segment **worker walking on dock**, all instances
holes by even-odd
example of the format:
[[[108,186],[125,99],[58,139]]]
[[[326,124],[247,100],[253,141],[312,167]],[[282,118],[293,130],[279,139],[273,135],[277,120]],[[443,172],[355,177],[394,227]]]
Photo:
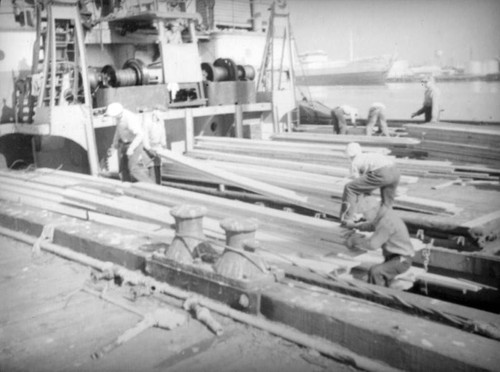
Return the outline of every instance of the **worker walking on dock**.
[[[396,194],[397,187],[400,179],[400,174],[393,159],[385,155],[378,153],[364,153],[360,145],[354,142],[348,144],[346,148],[346,155],[351,161],[350,177],[354,179],[347,183],[344,188],[340,216],[341,223],[347,226],[352,223],[358,199],[361,195],[369,193],[380,187],[381,198],[382,200],[381,204],[388,208],[392,208]]]
[[[347,134],[347,123],[346,118],[350,118],[352,126],[356,126],[356,120],[358,116],[358,111],[356,108],[346,105],[342,105],[334,108],[331,112],[331,122],[333,126],[334,133],[339,134],[343,134],[341,135]]]
[[[369,238],[357,233],[350,234],[346,241],[347,247],[352,250],[376,250],[382,247],[382,251],[384,258],[384,262],[370,267],[368,274],[368,283],[389,287],[393,279],[397,276],[409,270],[411,266],[414,253],[414,249],[409,234],[408,230],[403,220],[390,208],[384,205],[380,206],[377,200],[371,197],[366,197],[360,204],[360,210],[364,216],[367,222],[359,223],[354,226],[361,231],[375,231]]]
[[[149,178],[143,162],[143,132],[140,117],[136,114],[126,109],[119,103],[111,103],[107,108],[106,115],[112,118],[113,122],[116,126],[115,132],[112,145],[110,149],[111,152],[118,150],[119,166],[119,171],[122,181],[134,182],[138,181],[152,183],[151,179]]]
[[[375,124],[378,124],[380,130],[384,136],[390,136],[386,119],[386,106],[382,103],[375,102],[371,105],[369,109],[368,117],[366,127],[366,135],[371,136],[373,132]]]
[[[440,106],[440,89],[436,86],[434,77],[430,76],[422,79],[422,84],[425,86],[424,99],[422,107],[411,115],[411,119],[424,113],[425,117],[425,122],[439,122]]]
[[[164,107],[156,106],[153,110],[143,109],[142,117],[143,121],[142,122],[144,134],[143,142],[146,166],[150,177],[156,184],[161,184],[161,166],[162,162],[161,158],[158,154],[158,150],[167,150],[166,139],[165,124],[160,112],[165,111]]]

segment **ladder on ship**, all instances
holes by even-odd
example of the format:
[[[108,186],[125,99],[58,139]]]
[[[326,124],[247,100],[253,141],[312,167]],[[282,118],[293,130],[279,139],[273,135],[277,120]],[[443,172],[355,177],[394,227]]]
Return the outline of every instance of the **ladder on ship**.
[[[266,92],[272,94],[273,107],[275,114],[275,122],[274,132],[281,132],[282,130],[279,124],[281,114],[286,112],[286,129],[291,132],[292,126],[299,125],[298,118],[299,118],[295,90],[295,80],[293,50],[291,27],[288,8],[285,0],[278,0],[273,2],[271,8],[263,56],[258,76],[256,90],[262,92]],[[285,84],[289,84],[290,97],[284,97]],[[276,45],[276,39],[282,39],[281,45]],[[275,59],[279,52],[279,62]]]
[[[97,174],[99,170],[94,130],[92,120],[92,102],[86,62],[83,27],[77,0],[73,1],[59,1],[55,0],[42,5],[37,2],[37,36],[34,49],[30,87],[30,108],[28,120],[35,125],[49,126],[51,135],[66,138],[75,142],[81,146],[87,151],[91,174]]]

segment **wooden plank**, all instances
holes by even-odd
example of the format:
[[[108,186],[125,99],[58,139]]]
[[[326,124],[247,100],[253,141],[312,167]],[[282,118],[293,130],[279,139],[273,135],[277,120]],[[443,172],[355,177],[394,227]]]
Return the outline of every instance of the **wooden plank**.
[[[277,150],[300,151],[331,152],[338,152],[344,159],[345,145],[341,144],[312,144],[302,143],[302,144],[263,140],[247,139],[227,137],[197,136],[195,139],[196,144],[206,146],[215,144],[219,146],[237,146],[241,148],[261,149],[272,148]],[[376,152],[387,154],[390,152],[388,149],[379,147],[364,147],[365,151]]]
[[[301,162],[297,162],[275,159],[264,159],[260,157],[227,153],[223,153],[214,151],[200,150],[194,150],[187,153],[187,156],[197,159],[212,160],[242,164],[259,165],[270,167],[318,174],[319,175],[337,177],[348,177],[350,173],[347,164],[343,167],[336,167],[328,165],[322,165],[311,163]],[[407,176],[403,175],[401,178],[401,183],[406,184],[414,183],[418,182],[418,177]]]
[[[408,146],[413,146],[419,144],[420,140],[414,138],[396,137],[377,136],[355,135],[344,135],[340,136],[332,133],[324,134],[304,133],[293,132],[289,133],[281,133],[272,135],[271,140],[276,141],[314,143],[329,144],[343,144],[345,145],[351,142],[357,142],[364,146],[366,145],[371,146],[386,146],[390,148],[393,146],[399,146],[403,147]]]
[[[206,168],[214,167],[221,170],[228,171],[240,176],[244,174],[251,179],[288,190],[292,190],[301,194],[316,198],[320,198],[326,202],[333,202],[331,198],[341,199],[344,186],[349,180],[345,178],[337,178],[295,171],[275,169],[267,167],[251,165],[242,166],[236,163],[229,163],[208,161],[204,161],[199,164],[206,164]],[[399,187],[395,206],[401,209],[412,210],[430,213],[438,213],[455,214],[461,211],[454,204],[414,197],[406,195],[406,189],[403,187]],[[216,182],[216,177],[213,176],[200,178],[197,172],[190,172],[174,165],[165,166],[167,177],[174,179],[194,182],[198,181],[211,182]],[[226,185],[241,186],[226,179]],[[378,195],[379,191],[375,190],[374,194]],[[315,182],[310,182],[312,178]]]
[[[167,150],[162,150],[158,152],[162,158],[179,163],[196,170],[201,173],[220,178],[221,180],[228,181],[245,189],[271,196],[279,200],[301,206],[309,209],[328,214],[332,214],[333,208],[329,208],[327,203],[316,201],[309,197],[301,195],[295,192],[253,180],[249,178],[240,176],[211,167],[207,167],[192,159],[179,155],[173,153]]]

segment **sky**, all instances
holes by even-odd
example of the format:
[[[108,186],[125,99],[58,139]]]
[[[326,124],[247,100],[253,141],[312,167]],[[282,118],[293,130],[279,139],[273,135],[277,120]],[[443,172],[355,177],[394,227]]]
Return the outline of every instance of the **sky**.
[[[440,63],[456,66],[465,64],[472,60],[486,60],[500,57],[500,0],[288,0],[291,26],[299,53],[323,49],[331,59],[349,59],[350,34],[352,33],[354,58],[358,58],[397,53],[398,58],[407,60],[413,65]]]

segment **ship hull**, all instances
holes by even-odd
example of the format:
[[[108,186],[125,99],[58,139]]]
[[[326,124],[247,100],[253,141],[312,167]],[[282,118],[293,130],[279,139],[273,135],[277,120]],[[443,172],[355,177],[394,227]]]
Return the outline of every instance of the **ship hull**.
[[[388,71],[364,71],[360,72],[345,72],[339,73],[331,72],[315,73],[300,75],[295,78],[298,85],[320,86],[323,85],[384,85],[386,81]]]

